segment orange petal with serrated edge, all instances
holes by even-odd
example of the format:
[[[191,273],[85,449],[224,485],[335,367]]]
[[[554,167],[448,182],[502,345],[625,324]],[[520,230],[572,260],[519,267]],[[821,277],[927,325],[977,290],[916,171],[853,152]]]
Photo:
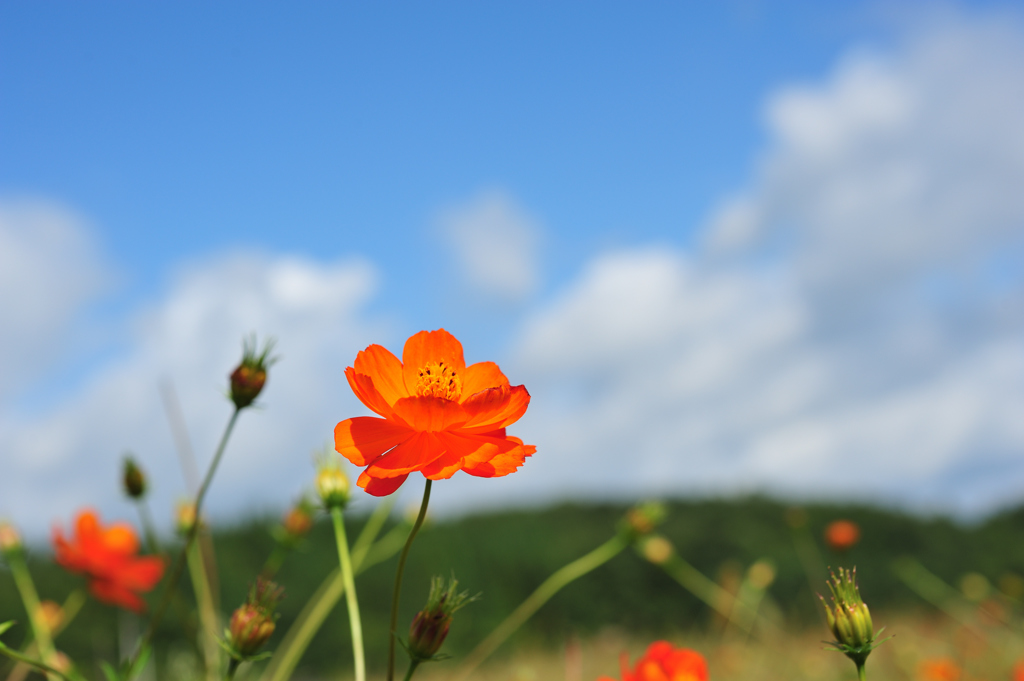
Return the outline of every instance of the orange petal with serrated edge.
[[[336,451],[357,466],[365,466],[371,461],[414,435],[414,431],[405,426],[386,419],[373,417],[354,417],[338,423],[334,431]]]
[[[404,346],[402,359],[404,382],[409,395],[417,395],[416,390],[419,379],[419,372],[427,363],[443,362],[460,374],[465,370],[465,364],[462,345],[458,340],[444,329],[433,331],[422,331],[409,338]]]

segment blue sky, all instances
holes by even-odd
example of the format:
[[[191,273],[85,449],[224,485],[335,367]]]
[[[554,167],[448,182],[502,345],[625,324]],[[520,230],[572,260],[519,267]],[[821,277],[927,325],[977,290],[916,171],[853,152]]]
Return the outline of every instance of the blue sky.
[[[1024,492],[1024,468],[1010,454],[1024,438],[993,405],[1023,398],[1012,384],[1021,358],[1021,208],[1015,196],[1024,156],[1020,140],[1021,7],[1003,4],[760,3],[396,3],[365,5],[329,3],[8,3],[0,5],[0,212],[10,260],[0,290],[11,357],[0,365],[10,378],[0,393],[0,441],[22,484],[0,511],[9,515],[56,466],[115,467],[122,448],[132,448],[168,479],[162,503],[181,493],[154,385],[169,376],[194,407],[186,407],[200,452],[219,426],[213,399],[242,333],[254,329],[281,337],[288,394],[267,392],[266,429],[297,450],[281,489],[242,479],[224,489],[221,513],[283,502],[300,490],[310,449],[329,435],[328,425],[360,408],[330,381],[368,341],[393,348],[420,328],[448,327],[466,343],[468,359],[495,359],[538,387],[524,432],[538,439],[538,472],[493,482],[497,501],[562,497],[750,491],[841,495],[964,512],[988,510]],[[837,481],[833,473],[852,449],[897,450],[944,410],[977,417],[914,456],[915,465]],[[103,497],[106,483],[99,472],[67,484],[67,507]],[[654,395],[650,382],[675,370],[687,377],[650,403],[622,395]],[[491,494],[459,483],[451,508],[487,503]],[[610,473],[618,447],[636,447],[634,476]],[[582,465],[587,471],[576,484],[565,476]],[[127,395],[146,408],[122,410]]]

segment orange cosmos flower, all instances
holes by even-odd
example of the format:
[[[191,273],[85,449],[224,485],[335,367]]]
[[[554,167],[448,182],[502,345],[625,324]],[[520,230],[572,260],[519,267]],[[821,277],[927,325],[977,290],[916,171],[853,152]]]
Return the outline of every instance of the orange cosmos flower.
[[[825,534],[825,541],[832,550],[841,553],[851,548],[859,541],[860,535],[860,531],[858,525],[848,520],[835,520],[826,527]]]
[[[335,449],[355,465],[366,467],[356,483],[374,496],[385,496],[397,490],[411,472],[419,471],[430,480],[447,479],[460,470],[479,477],[498,477],[514,472],[536,448],[506,434],[505,428],[523,416],[531,398],[524,386],[512,386],[494,362],[482,362],[465,366],[462,344],[444,329],[418,332],[406,341],[401,361],[382,346],[372,345],[358,353],[353,367],[346,368],[346,376],[357,397],[380,417],[357,417],[341,421],[335,428]]]
[[[124,523],[116,523],[104,528],[93,510],[84,510],[76,518],[73,537],[67,539],[60,528],[54,528],[55,561],[71,572],[86,574],[90,580],[90,591],[100,601],[138,612],[145,611],[145,604],[138,594],[151,591],[163,576],[164,564],[162,558],[151,556],[138,556],[139,540],[132,527]]]
[[[628,659],[624,652],[622,662],[622,681],[708,681],[709,677],[706,662],[703,656],[694,650],[683,648],[675,648],[667,641],[656,641],[650,645],[646,652],[637,662],[635,667],[631,672],[628,668]],[[597,681],[615,681],[607,677],[601,677]]]
[[[943,657],[924,661],[919,668],[919,675],[922,681],[958,681],[961,677],[962,672],[959,666],[951,659],[947,657]]]
[[[1020,660],[1014,665],[1012,673],[1012,681],[1024,681],[1024,659]]]

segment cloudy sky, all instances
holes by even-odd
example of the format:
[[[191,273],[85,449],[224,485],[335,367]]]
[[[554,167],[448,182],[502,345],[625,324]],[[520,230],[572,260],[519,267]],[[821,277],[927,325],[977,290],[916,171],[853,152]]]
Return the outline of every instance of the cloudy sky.
[[[539,449],[519,473],[497,480],[455,477],[435,490],[439,512],[584,498],[727,494],[760,491],[791,497],[852,499],[972,516],[1024,500],[1024,5],[734,2],[704,7],[664,4],[453,3],[375,5],[3,3],[0,16],[0,514],[37,533],[89,503],[111,516],[131,517],[116,483],[122,454],[132,450],[153,476],[155,513],[166,518],[189,484],[175,451],[164,398],[174,393],[197,457],[204,466],[231,411],[222,391],[247,332],[274,335],[281,353],[258,409],[244,413],[211,494],[210,510],[218,518],[284,505],[310,484],[312,452],[328,443],[336,421],[364,413],[342,376],[358,350],[376,341],[399,353],[404,339],[419,329],[445,327],[463,340],[468,361],[495,360],[534,396],[530,411],[512,431]],[[404,497],[417,498],[421,483],[411,478]]]

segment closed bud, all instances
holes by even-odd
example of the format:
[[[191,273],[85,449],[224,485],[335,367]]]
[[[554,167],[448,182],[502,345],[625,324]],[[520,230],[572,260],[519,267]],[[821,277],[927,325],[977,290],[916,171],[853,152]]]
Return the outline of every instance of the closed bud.
[[[45,600],[40,602],[38,612],[38,619],[52,635],[60,627],[64,620],[64,612],[62,607],[57,603],[51,600]]]
[[[646,502],[629,510],[624,519],[622,527],[631,538],[635,539],[651,533],[664,519],[666,512],[664,506],[657,502]]]
[[[345,507],[349,500],[351,487],[348,476],[340,467],[340,462],[334,457],[329,455],[324,457],[320,463],[316,479],[316,490],[325,508],[329,509]]]
[[[426,607],[415,616],[410,628],[409,641],[407,649],[411,658],[417,662],[429,661],[435,658],[449,631],[454,612],[478,597],[469,597],[468,592],[458,593],[457,588],[458,582],[452,576],[446,588],[443,578],[433,577]]]
[[[283,589],[267,579],[259,578],[251,588],[247,601],[232,614],[227,632],[231,649],[236,659],[242,660],[256,655],[275,631],[277,615],[274,611],[283,594]]]
[[[825,609],[827,623],[834,636],[836,649],[844,653],[861,668],[868,655],[879,643],[873,630],[873,624],[869,609],[862,601],[856,581],[856,571],[839,568],[838,577],[833,572],[828,583],[832,598],[832,605],[827,604],[824,598],[819,596]]]
[[[5,555],[13,553],[22,550],[22,545],[20,535],[14,526],[6,521],[0,520],[0,554]]]
[[[127,456],[124,461],[123,478],[123,483],[126,494],[133,499],[139,499],[143,498],[147,490],[147,482],[144,474],[131,456]]]
[[[648,537],[641,542],[640,549],[642,554],[647,560],[656,565],[661,565],[665,563],[672,557],[674,550],[673,545],[665,538],[657,535]]]
[[[282,522],[282,527],[287,538],[294,540],[299,539],[307,534],[312,529],[313,523],[312,509],[307,501],[303,499],[286,513]]]
[[[269,340],[265,343],[263,351],[259,353],[255,335],[243,341],[243,357],[241,362],[230,375],[230,398],[238,410],[249,406],[254,402],[263,389],[267,379],[267,368],[277,360],[269,356],[274,346],[274,339]]]
[[[181,501],[177,503],[175,520],[176,530],[179,535],[185,536],[191,533],[192,529],[196,522],[195,504],[191,501]]]

